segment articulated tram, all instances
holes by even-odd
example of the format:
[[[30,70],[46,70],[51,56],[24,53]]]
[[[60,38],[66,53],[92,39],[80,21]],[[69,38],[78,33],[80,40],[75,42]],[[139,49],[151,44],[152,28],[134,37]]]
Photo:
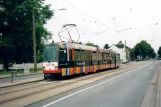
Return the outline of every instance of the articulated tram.
[[[105,49],[100,49],[95,47],[83,45],[81,44],[65,42],[60,42],[62,43],[56,43],[45,45],[44,48],[43,67],[44,79],[56,77],[54,76],[69,76],[77,74],[86,74],[90,72],[95,72],[98,70],[106,69],[111,68],[118,68],[120,65],[120,55],[117,53],[116,52]]]

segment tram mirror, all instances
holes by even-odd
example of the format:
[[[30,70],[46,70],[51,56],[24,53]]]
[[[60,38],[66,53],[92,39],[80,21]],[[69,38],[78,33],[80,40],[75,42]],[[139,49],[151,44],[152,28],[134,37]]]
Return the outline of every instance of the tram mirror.
[[[64,53],[66,53],[66,50],[64,50]]]

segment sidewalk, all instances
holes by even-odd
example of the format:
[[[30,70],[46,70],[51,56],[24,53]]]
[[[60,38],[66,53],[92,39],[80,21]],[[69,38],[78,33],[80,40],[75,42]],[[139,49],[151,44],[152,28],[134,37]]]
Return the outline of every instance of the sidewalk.
[[[161,107],[161,67],[160,65],[157,69],[157,71],[153,77],[152,81],[150,82],[148,90],[142,103],[141,107]]]
[[[9,82],[0,84],[0,88],[2,88],[14,86],[24,84],[35,82],[44,80],[44,78],[43,77],[39,77],[37,78],[30,79],[24,80],[14,81],[13,83]]]
[[[38,71],[35,73],[19,73],[18,72],[17,77],[24,76],[33,75],[42,74],[42,71]],[[8,74],[4,75],[0,75],[0,79],[10,78],[11,76],[11,74]]]

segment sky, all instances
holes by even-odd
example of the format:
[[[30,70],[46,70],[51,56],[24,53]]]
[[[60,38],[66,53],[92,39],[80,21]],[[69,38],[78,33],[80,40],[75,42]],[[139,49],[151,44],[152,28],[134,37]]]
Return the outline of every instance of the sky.
[[[152,45],[152,46],[155,50],[157,52],[159,48],[160,45],[161,47],[161,5],[160,7],[161,1],[159,0],[46,0],[44,4],[51,4],[51,9],[54,10],[54,16],[49,20],[45,26],[52,34],[52,39],[56,42],[60,42],[60,40],[58,34],[62,28],[64,24],[76,24],[76,28],[77,28],[80,35],[80,39],[78,40],[84,43],[91,42],[97,44],[102,48],[106,43],[110,45],[115,44],[116,44],[120,41],[124,41],[122,42],[124,43],[126,39],[126,45],[131,48],[133,48],[136,44],[142,40],[145,40]],[[73,40],[77,41],[78,37],[79,37],[77,33],[76,32],[75,28],[73,28],[70,33]],[[67,38],[69,38],[66,31],[61,34],[62,35]],[[58,9],[63,9],[62,8],[66,10],[60,10]],[[66,41],[65,39],[62,40]]]

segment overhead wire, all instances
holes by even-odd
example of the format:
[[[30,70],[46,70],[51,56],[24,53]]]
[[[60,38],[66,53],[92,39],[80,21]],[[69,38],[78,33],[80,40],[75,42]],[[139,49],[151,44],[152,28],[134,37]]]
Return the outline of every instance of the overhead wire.
[[[109,27],[115,32],[119,34],[115,29],[110,26],[103,23],[101,23],[103,22],[99,20],[90,15],[83,11],[78,8],[65,0],[62,0],[62,1],[71,6],[82,13],[96,21],[100,23],[104,26],[108,28],[106,29],[109,29]]]
[[[80,29],[82,29],[86,30],[86,31],[91,33],[92,34],[96,35],[98,33],[95,32],[93,32],[83,27],[81,27],[78,25],[76,26]],[[66,23],[68,22],[59,18],[56,18],[57,21]],[[104,31],[106,31],[105,29]],[[97,32],[99,33],[101,32]],[[102,30],[102,32],[103,32],[103,31]],[[100,35],[99,34],[99,36],[100,36]]]

